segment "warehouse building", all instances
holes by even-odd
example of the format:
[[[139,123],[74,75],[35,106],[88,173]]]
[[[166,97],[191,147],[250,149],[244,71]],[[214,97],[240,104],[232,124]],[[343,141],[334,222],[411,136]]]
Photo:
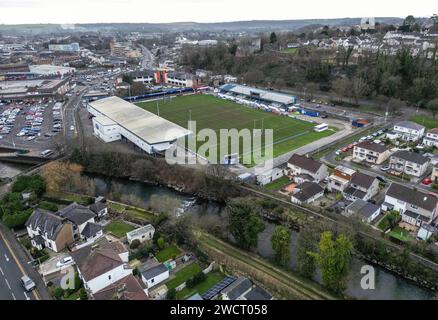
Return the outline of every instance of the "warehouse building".
[[[118,140],[128,141],[135,145],[140,150],[150,154],[155,153],[162,153],[173,145],[177,139],[190,135],[190,131],[152,113],[147,111],[116,96],[113,96],[88,103],[87,108],[88,112],[93,116],[93,129],[96,136],[105,142],[110,142]]]
[[[276,105],[282,107],[287,107],[296,104],[297,100],[295,96],[273,91],[260,89],[233,83],[222,85],[219,89],[220,92],[226,94],[231,95],[237,97],[244,97],[248,99],[267,103]]]
[[[19,100],[38,99],[46,97],[52,97],[54,98],[64,96],[67,92],[71,90],[71,85],[70,78],[63,79],[43,79],[33,80],[11,81],[4,81],[0,82],[0,100]]]

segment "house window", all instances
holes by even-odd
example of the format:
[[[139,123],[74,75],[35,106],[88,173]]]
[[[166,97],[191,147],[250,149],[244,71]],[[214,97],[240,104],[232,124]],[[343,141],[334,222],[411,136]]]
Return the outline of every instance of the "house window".
[[[108,280],[111,280],[111,275],[109,275],[108,278]]]
[[[154,283],[154,278],[152,278],[151,281],[151,283]]]

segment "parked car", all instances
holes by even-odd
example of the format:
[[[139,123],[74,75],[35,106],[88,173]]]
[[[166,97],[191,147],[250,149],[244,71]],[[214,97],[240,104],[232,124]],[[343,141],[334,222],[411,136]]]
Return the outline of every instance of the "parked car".
[[[391,168],[390,167],[389,165],[384,165],[386,166],[383,166],[379,169],[382,171],[387,171]]]
[[[73,262],[73,258],[71,256],[67,256],[59,260],[56,264],[57,267],[60,267],[68,265],[72,263]]]
[[[387,182],[385,178],[384,180],[384,178],[380,176],[376,176],[376,179],[380,181],[381,183],[386,184]]]
[[[24,289],[28,292],[32,291],[36,286],[34,282],[31,278],[27,276],[23,276],[20,281]]]
[[[433,181],[429,178],[427,177],[422,180],[422,184],[427,185],[429,185],[433,183]]]
[[[348,147],[344,147],[340,150],[343,152],[347,152],[349,150]]]

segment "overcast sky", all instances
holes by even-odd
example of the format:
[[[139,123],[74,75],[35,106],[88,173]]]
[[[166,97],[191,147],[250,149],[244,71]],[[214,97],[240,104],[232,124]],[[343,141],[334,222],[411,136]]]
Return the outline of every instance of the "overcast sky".
[[[341,0],[220,0],[59,0],[0,0],[0,24],[41,23],[86,23],[109,22],[180,22],[184,21],[205,22],[217,22],[243,20],[254,20],[271,19],[275,20],[292,19],[357,17],[404,17],[409,14],[416,16],[426,17],[438,12],[437,0],[419,0],[415,1],[399,0],[367,0],[363,1]]]

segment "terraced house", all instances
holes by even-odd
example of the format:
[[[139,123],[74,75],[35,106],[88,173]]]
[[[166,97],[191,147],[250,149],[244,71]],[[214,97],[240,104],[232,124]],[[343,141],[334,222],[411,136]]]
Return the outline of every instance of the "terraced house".
[[[391,170],[417,177],[419,177],[426,173],[429,163],[429,159],[417,153],[411,152],[404,150],[400,150],[392,155],[390,159],[390,163],[389,163]]]

